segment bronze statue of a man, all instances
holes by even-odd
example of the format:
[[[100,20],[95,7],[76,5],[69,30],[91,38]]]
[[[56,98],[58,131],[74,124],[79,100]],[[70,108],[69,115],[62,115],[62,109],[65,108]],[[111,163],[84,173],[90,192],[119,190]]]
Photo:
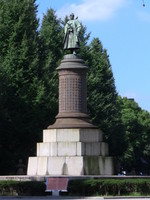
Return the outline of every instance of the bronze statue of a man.
[[[74,19],[74,14],[72,14],[74,13],[70,14],[70,19],[66,24],[64,28],[65,35],[64,40],[64,49],[69,49],[73,51],[79,48],[79,33],[81,29],[81,25],[79,21],[76,19]]]

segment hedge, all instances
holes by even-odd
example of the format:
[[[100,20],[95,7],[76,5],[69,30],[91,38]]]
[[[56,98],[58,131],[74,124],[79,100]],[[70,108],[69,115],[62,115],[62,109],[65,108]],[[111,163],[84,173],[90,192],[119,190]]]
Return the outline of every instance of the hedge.
[[[0,196],[38,196],[45,195],[45,191],[46,187],[45,183],[41,182],[33,181],[0,181]]]
[[[98,196],[96,195],[103,196],[108,195],[112,196],[131,195],[140,195],[138,196],[146,195],[150,195],[150,179],[83,179],[81,180],[71,180],[69,183],[68,191],[70,195],[92,196]]]
[[[80,196],[103,196],[107,195],[111,196],[132,195],[136,195],[141,196],[150,195],[150,179],[146,178],[128,179],[112,179],[114,178],[108,179],[110,178],[102,179],[98,178],[96,179],[92,178],[90,179],[80,179],[70,180],[68,186],[68,193],[63,194],[65,195]],[[45,192],[46,186],[44,182],[32,181],[0,181],[0,196],[5,196],[3,195],[12,196],[39,196],[47,194]],[[59,194],[63,195],[62,193]]]

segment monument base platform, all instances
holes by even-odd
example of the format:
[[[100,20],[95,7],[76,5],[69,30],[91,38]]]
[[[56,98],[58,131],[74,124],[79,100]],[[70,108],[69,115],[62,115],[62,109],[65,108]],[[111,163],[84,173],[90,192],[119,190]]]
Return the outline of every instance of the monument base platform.
[[[27,175],[33,176],[56,175],[69,175],[73,176],[84,175],[113,175],[114,173],[113,162],[113,158],[108,156],[108,144],[102,141],[102,134],[101,130],[97,129],[81,129],[47,129],[43,131],[43,143],[37,143],[37,157],[29,157]]]

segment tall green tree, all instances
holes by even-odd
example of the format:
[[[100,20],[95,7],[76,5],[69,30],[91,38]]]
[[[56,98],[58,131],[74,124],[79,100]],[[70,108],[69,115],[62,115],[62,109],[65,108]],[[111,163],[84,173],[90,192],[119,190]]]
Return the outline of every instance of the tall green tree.
[[[104,133],[104,139],[109,143],[110,151],[111,155],[120,156],[123,152],[125,147],[124,138],[124,129],[122,125],[121,119],[120,108],[117,99],[118,94],[117,94],[113,75],[107,52],[103,47],[99,39],[95,37],[90,44],[88,54],[88,62],[89,68],[87,84],[88,82],[88,110],[94,124],[101,128]]]
[[[150,113],[146,111],[141,109],[138,104],[134,101],[134,99],[123,98],[119,97],[119,99],[121,107],[122,121],[126,129],[125,130],[125,136],[127,143],[127,148],[123,155],[122,160],[122,164],[127,171],[131,171],[134,169],[138,175],[140,171],[146,173],[150,173],[149,169],[150,163],[150,158],[149,160],[150,154],[150,144],[149,146],[150,140]]]
[[[0,160],[0,174],[9,173],[15,173],[16,169],[15,167],[19,159],[27,160],[28,155],[33,155],[34,149],[33,145],[39,137],[39,133],[42,129],[41,124],[41,114],[40,116],[41,103],[43,100],[43,96],[45,92],[43,83],[40,78],[41,74],[41,70],[39,64],[39,37],[37,29],[38,29],[39,23],[36,17],[37,7],[34,0],[1,0],[0,5],[0,75],[2,79],[0,86],[0,99],[2,118],[2,123],[0,123],[0,145],[2,152]],[[9,165],[7,165],[8,159],[9,161]]]
[[[49,125],[53,123],[55,119],[55,117],[58,112],[58,74],[56,70],[57,66],[58,67],[63,56],[63,27],[62,22],[61,20],[57,18],[55,11],[52,9],[48,9],[46,14],[44,14],[41,27],[40,30],[40,39],[43,45],[42,44],[41,61],[41,65],[43,72],[43,76],[42,76],[46,91],[45,102],[46,107],[45,108],[45,121],[47,125]]]

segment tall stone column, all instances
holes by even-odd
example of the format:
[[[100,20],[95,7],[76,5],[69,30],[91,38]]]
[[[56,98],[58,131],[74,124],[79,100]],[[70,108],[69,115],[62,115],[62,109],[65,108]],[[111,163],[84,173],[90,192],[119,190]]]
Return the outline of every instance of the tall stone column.
[[[84,61],[73,54],[69,54],[64,56],[64,58],[61,63],[57,70],[59,74],[59,112],[57,116],[56,117],[56,122],[52,125],[47,128],[97,128],[93,125],[92,125],[87,114],[87,92],[86,75],[88,67],[85,65]]]

